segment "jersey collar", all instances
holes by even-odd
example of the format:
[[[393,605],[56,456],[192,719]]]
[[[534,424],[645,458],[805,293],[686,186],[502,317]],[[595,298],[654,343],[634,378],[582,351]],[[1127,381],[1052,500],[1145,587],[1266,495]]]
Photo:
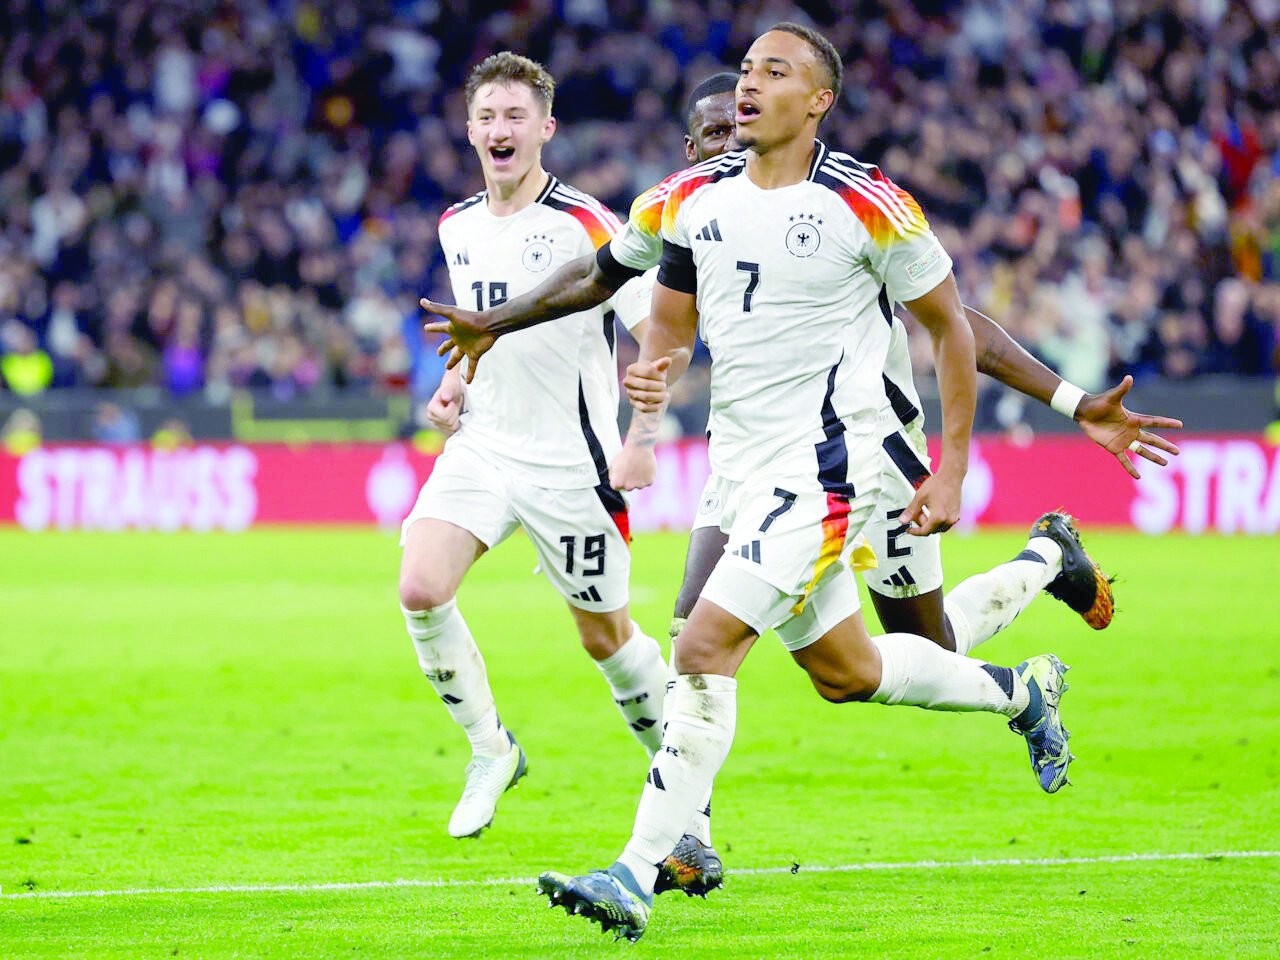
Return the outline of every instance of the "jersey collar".
[[[806,179],[810,181],[814,180],[824,159],[829,151],[825,144],[820,140],[814,139],[815,147],[814,156]]]
[[[534,201],[535,204],[539,204],[544,203],[558,183],[558,179],[555,175],[548,174],[548,180],[543,189]]]

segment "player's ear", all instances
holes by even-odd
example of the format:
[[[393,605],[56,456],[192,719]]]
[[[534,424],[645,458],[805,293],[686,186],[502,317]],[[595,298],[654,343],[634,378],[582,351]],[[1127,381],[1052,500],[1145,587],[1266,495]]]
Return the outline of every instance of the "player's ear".
[[[542,143],[545,143],[551,139],[556,131],[558,124],[556,118],[552,115],[548,114],[543,122],[542,133]]]
[[[474,146],[475,144],[475,136],[471,120],[469,118],[466,122],[466,130],[468,143]]]
[[[814,114],[820,118],[824,116],[830,109],[834,103],[835,97],[834,93],[829,87],[817,90],[814,97]]]
[[[697,160],[697,148],[692,138],[687,133],[684,137],[684,142],[687,161],[691,163]]]

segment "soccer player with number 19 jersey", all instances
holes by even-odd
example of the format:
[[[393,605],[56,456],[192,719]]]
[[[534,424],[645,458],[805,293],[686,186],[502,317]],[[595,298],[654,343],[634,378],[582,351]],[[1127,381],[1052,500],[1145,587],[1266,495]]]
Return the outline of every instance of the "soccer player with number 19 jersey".
[[[975,395],[973,341],[944,252],[914,200],[874,169],[826,148],[815,135],[839,90],[842,67],[832,44],[809,28],[784,22],[758,38],[743,60],[737,91],[737,138],[748,150],[702,163],[671,181],[662,209],[663,257],[640,361],[674,379],[686,368],[699,323],[712,356],[710,452],[729,541],[674,648],[679,676],[667,699],[663,741],[646,779],[631,839],[612,867],[583,876],[543,873],[539,888],[557,903],[636,940],[645,930],[658,870],[729,752],[736,720],[736,671],[757,637],[772,628],[809,674],[842,675],[849,699],[1002,715],[1025,737],[1046,790],[1064,782],[1070,757],[1057,708],[1066,667],[1047,654],[1010,669],[943,650],[922,636],[900,633],[873,638],[842,588],[854,546],[878,499],[881,465],[877,425],[889,331],[879,304],[882,288],[907,307],[932,336],[943,404],[943,454],[937,472],[923,482],[901,517],[919,536],[946,529],[958,519]]]
[[[455,428],[403,527],[400,600],[421,669],[473,748],[463,793],[449,822],[452,837],[476,836],[492,821],[499,796],[526,772],[525,754],[499,719],[483,658],[455,601],[456,589],[478,557],[521,527],[533,542],[543,572],[568,603],[584,647],[599,666],[631,731],[651,755],[658,745],[667,671],[659,645],[630,620],[628,609],[629,552],[626,501],[608,485],[607,463],[620,447],[616,418],[618,395],[612,311],[631,329],[648,318],[648,283],[638,278],[615,292],[608,303],[578,313],[563,322],[507,338],[464,388],[457,370],[450,372],[428,409],[439,424]],[[554,134],[553,81],[540,64],[506,51],[482,61],[467,82],[468,136],[480,159],[487,189],[445,211],[438,230],[456,300],[488,307],[532,289],[554,268],[602,246],[621,225],[600,202],[550,176],[541,166],[541,147]]]

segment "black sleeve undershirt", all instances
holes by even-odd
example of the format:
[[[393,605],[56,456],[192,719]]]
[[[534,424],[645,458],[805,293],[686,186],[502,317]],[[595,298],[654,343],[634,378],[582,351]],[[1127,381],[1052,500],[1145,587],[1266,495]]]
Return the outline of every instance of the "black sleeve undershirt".
[[[621,263],[613,257],[610,243],[606,243],[596,251],[596,263],[602,273],[611,280],[617,282],[619,286],[624,282],[640,275],[644,272]]]
[[[695,294],[697,290],[697,281],[696,270],[691,249],[673,243],[664,239],[663,244],[663,251],[659,267],[658,282],[669,289],[688,294]]]

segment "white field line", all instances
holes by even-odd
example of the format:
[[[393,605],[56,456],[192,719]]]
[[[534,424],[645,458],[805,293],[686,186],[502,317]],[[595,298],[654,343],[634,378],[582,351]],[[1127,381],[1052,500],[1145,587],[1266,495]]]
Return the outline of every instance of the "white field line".
[[[838,865],[797,865],[729,870],[729,877],[822,873],[845,873],[884,871],[997,868],[1008,867],[1048,867],[1116,863],[1137,863],[1229,859],[1265,859],[1280,858],[1280,850],[1144,853],[1055,858],[998,859],[950,861],[928,860],[905,862],[868,862]],[[54,899],[161,896],[234,893],[298,893],[409,888],[452,888],[532,885],[537,881],[531,877],[470,879],[401,879],[388,881],[338,882],[307,884],[261,884],[168,888],[135,888],[111,890],[67,891],[34,891],[0,894],[0,900]]]

